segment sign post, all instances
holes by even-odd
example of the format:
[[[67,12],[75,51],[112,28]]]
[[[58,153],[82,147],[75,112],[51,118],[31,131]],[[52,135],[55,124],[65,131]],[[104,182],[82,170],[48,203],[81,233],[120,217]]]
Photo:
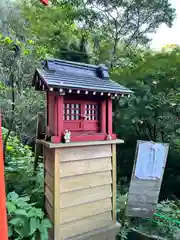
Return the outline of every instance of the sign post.
[[[8,240],[8,230],[7,221],[6,204],[6,199],[5,186],[4,169],[3,151],[2,133],[1,122],[1,114],[0,116],[0,236],[1,240]]]
[[[166,163],[169,145],[170,144],[164,143],[159,143],[147,141],[138,141],[137,144],[134,166],[129,190],[127,207],[126,211],[126,215],[134,217],[140,217],[144,218],[147,217],[151,217],[155,212],[159,197],[159,194],[161,187],[162,180]]]

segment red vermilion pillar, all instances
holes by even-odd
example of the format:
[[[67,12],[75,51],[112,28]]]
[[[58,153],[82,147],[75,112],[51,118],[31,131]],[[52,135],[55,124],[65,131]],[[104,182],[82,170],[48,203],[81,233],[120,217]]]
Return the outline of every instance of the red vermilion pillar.
[[[57,122],[58,131],[57,129],[58,133],[59,138],[60,136],[60,141],[62,140],[63,134],[63,108],[64,110],[63,105],[64,101],[63,100],[63,96],[58,96],[57,101],[57,106],[58,110],[57,117],[58,124]]]
[[[108,126],[108,135],[112,136],[112,101],[109,97],[107,105],[108,111],[107,110],[108,114],[108,124],[107,122]]]
[[[53,115],[54,119],[54,134],[53,132],[54,136],[56,136],[58,135],[58,99],[55,95],[54,97],[54,117]]]
[[[105,133],[106,133],[106,100],[103,100],[101,106],[101,124],[100,122],[101,126],[100,132]]]
[[[7,222],[6,205],[6,199],[5,186],[4,169],[3,151],[2,135],[1,120],[1,114],[0,116],[0,239],[3,240],[8,240],[8,231]]]

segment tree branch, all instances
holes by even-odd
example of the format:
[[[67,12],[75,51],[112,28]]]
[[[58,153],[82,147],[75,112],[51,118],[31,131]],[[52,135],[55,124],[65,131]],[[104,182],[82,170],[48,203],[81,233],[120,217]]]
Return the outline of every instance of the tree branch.
[[[8,140],[13,128],[14,119],[15,111],[15,87],[14,74],[12,69],[11,68],[11,73],[10,77],[11,83],[11,95],[12,101],[11,116],[9,128],[8,127],[8,132],[4,140],[4,160],[5,158],[6,148]]]

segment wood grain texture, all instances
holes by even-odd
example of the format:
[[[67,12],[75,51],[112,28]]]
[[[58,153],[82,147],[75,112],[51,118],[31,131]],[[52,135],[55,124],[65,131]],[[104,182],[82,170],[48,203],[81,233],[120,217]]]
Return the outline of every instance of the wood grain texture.
[[[80,205],[62,209],[60,211],[60,220],[61,224],[66,223],[73,221],[74,221],[87,217],[102,213],[108,212],[112,210],[112,207],[111,198],[107,198],[109,199],[104,199],[102,200]]]
[[[132,183],[130,187],[131,188],[131,192],[134,192],[133,188],[134,189],[135,187],[135,189],[140,187],[140,186],[143,182],[143,186],[144,184],[148,190],[155,191],[159,190],[161,186],[161,185],[160,181],[150,180],[151,181],[147,180],[143,180],[135,178],[134,178]]]
[[[47,147],[51,149],[58,148],[67,148],[87,146],[93,146],[104,145],[119,144],[123,144],[124,142],[124,140],[120,139],[113,140],[101,141],[96,141],[80,142],[63,143],[54,143],[42,140],[37,139],[37,142],[42,144]]]
[[[60,229],[60,162],[59,160],[60,156],[60,152],[57,150],[55,150],[54,168],[54,175],[53,173],[54,179],[54,206],[53,204],[54,210],[54,240],[59,240],[61,236]]]
[[[78,175],[70,177],[61,178],[60,181],[60,191],[61,193],[73,191],[77,190],[86,189],[92,187],[100,186],[102,185],[111,184],[112,182],[111,171],[104,171],[106,172],[90,173],[91,174]]]
[[[152,211],[155,207],[158,201],[159,193],[161,186],[161,185],[160,181],[148,180],[133,179],[129,190],[128,201],[128,214],[132,213],[134,211],[135,213],[133,214],[137,214],[138,210],[139,212],[138,208],[144,208],[144,210],[141,211],[143,212],[137,215],[141,215],[142,213],[144,217],[146,213],[147,214],[152,214]],[[145,211],[145,207],[146,209],[147,207],[147,211]],[[141,189],[140,191],[139,193],[139,189]],[[136,209],[137,207],[137,211]]]
[[[131,204],[132,203],[128,203],[128,215],[131,216],[143,218],[148,218],[154,214],[154,209],[155,209],[157,204],[151,204],[153,203],[147,204],[148,203],[142,204],[144,205],[137,203],[139,202],[134,202]]]
[[[75,236],[79,234],[85,233],[99,228],[112,225],[112,219],[111,212],[107,212],[109,213],[105,213],[90,217],[77,221],[76,221],[66,224],[61,225],[61,238],[58,238],[63,240],[70,237]]]
[[[45,183],[52,192],[54,189],[54,180],[52,175],[46,171],[45,172]]]
[[[49,149],[48,147],[44,146],[44,180],[44,187],[45,203],[44,201],[45,206],[45,210],[47,215],[53,224],[54,222],[54,211],[53,207],[54,203],[54,195],[53,197],[54,185],[53,179],[54,171],[54,149]],[[50,229],[49,230],[49,238],[50,240],[54,240],[53,233],[54,235],[54,229],[52,228]]]
[[[112,157],[106,157],[108,158],[103,158],[87,160],[78,161],[66,162],[62,162],[61,164],[60,173],[61,177],[67,177],[84,174],[107,171],[112,169],[111,158]]]
[[[116,223],[116,146],[114,143],[112,146],[112,163],[113,167],[112,174],[112,198],[113,212],[112,212],[114,224]]]
[[[45,185],[45,198],[47,198],[47,199],[51,205],[52,207],[53,205],[53,192],[49,189],[47,185]]]
[[[75,147],[68,149],[70,148],[64,148],[62,152],[61,150],[61,162],[71,161],[75,161],[87,159],[93,159],[100,158],[111,157],[111,145],[102,145],[98,146],[91,146]]]
[[[92,231],[89,232],[82,235],[73,237],[74,238],[70,238],[67,240],[111,240],[115,239],[115,236],[119,233],[121,226],[117,221],[116,224],[117,225],[111,225],[104,228],[100,228],[96,230]]]
[[[47,199],[45,199],[45,209],[48,216],[52,223],[53,223],[54,219],[53,208]]]
[[[44,155],[45,157],[53,162],[55,156],[55,152],[54,149],[49,149],[51,148],[44,147]]]
[[[115,209],[114,198],[115,200],[116,174],[115,164],[116,162],[116,148],[109,143],[98,146],[84,146],[50,149],[46,148],[45,155],[45,208],[47,214],[53,223],[53,231],[50,233],[54,240],[62,240],[99,229],[114,225],[115,214],[114,216]],[[114,239],[114,235],[110,234],[108,235],[104,233],[104,235],[98,235],[97,240],[110,240]],[[95,239],[90,237],[89,240]]]
[[[53,176],[54,172],[54,149],[49,149],[45,147],[44,150],[44,166],[45,170]]]
[[[61,208],[65,208],[67,207],[74,206],[86,203],[100,200],[113,197],[112,196],[112,194],[111,185],[103,185],[105,186],[101,186],[85,189],[61,194],[60,203]]]
[[[141,203],[142,207],[145,203],[150,204],[157,204],[158,200],[158,197],[156,192],[149,193],[148,191],[141,191],[141,193],[136,192],[135,194],[130,193],[128,197],[129,202],[136,204],[139,203],[137,204]]]

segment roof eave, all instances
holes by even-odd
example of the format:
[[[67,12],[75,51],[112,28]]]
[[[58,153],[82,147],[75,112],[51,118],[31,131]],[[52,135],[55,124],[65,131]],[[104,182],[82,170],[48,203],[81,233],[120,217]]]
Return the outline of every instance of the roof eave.
[[[108,93],[123,94],[133,94],[133,91],[129,90],[114,90],[110,89],[98,88],[100,89],[94,88],[77,86],[69,85],[60,85],[48,84],[48,87],[51,88],[57,88],[77,90],[91,91],[100,92]]]

